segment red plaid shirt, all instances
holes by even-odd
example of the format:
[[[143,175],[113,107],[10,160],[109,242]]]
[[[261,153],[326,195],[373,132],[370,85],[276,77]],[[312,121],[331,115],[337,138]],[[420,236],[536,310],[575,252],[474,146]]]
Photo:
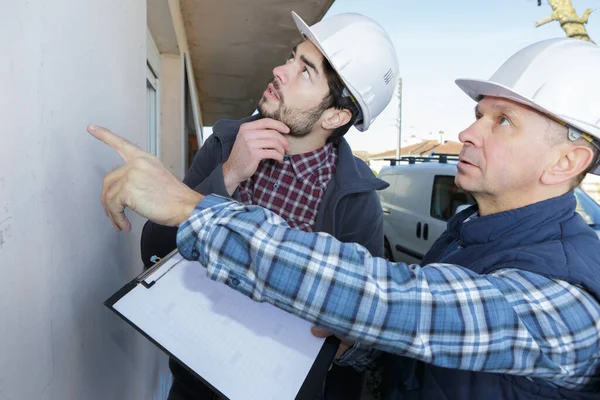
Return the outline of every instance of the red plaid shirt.
[[[337,162],[337,149],[329,143],[319,149],[308,153],[286,156],[283,163],[272,160],[263,160],[254,175],[239,185],[239,191],[241,202],[248,205],[259,205],[281,216],[291,227],[305,231],[312,232],[319,206],[328,183],[334,174]]]

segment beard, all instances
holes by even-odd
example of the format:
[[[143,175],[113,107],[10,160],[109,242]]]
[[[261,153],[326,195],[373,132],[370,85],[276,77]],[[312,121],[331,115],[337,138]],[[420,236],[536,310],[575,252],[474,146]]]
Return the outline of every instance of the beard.
[[[291,129],[288,136],[299,138],[304,137],[310,134],[314,126],[321,117],[325,109],[321,105],[305,110],[294,109],[285,105],[284,99],[279,89],[279,84],[275,81],[271,82],[277,91],[280,101],[279,106],[275,111],[269,112],[266,108],[267,99],[264,95],[259,102],[257,107],[263,118],[271,118],[282,122]]]

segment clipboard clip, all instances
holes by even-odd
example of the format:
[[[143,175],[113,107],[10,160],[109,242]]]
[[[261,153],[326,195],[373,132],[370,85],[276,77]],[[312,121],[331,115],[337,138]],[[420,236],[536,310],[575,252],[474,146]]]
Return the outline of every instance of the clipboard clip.
[[[150,259],[150,261],[154,264],[156,264],[162,260],[162,258],[155,255],[153,255]]]
[[[146,289],[151,287],[182,260],[179,260],[172,265],[153,280],[148,283],[147,279],[159,270],[170,260],[172,256],[178,254],[178,249],[175,249],[170,253],[166,256],[161,258],[157,256],[152,256],[150,260],[154,265],[149,268],[136,277],[135,280],[137,283],[141,283]]]

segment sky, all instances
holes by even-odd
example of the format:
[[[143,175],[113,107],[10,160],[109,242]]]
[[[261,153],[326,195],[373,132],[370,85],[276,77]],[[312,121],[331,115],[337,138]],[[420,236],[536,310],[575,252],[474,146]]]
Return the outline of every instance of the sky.
[[[402,141],[404,145],[424,139],[440,139],[439,131],[444,131],[444,140],[458,140],[458,134],[473,121],[475,103],[454,84],[456,78],[489,78],[500,65],[515,52],[531,43],[545,39],[566,36],[557,21],[536,28],[535,23],[551,14],[551,7],[543,0],[540,8],[535,0],[335,0],[325,17],[346,12],[355,12],[371,17],[388,32],[396,48],[403,85],[402,104]],[[367,132],[359,132],[353,128],[345,137],[353,149],[376,153],[396,148],[398,135],[398,100],[396,96]],[[600,44],[600,0],[571,0],[579,16],[588,8],[598,8],[590,17],[587,29],[591,38]],[[566,69],[570,60],[565,60]]]

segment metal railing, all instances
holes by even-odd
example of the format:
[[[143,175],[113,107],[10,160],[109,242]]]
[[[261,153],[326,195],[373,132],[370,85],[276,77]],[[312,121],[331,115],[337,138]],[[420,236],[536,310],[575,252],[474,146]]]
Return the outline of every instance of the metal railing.
[[[438,155],[424,156],[411,156],[409,155],[398,158],[385,158],[384,161],[389,161],[391,166],[395,166],[399,162],[405,161],[410,164],[414,164],[417,162],[431,162],[446,163],[449,161],[459,161],[458,155],[450,154],[436,154]]]

